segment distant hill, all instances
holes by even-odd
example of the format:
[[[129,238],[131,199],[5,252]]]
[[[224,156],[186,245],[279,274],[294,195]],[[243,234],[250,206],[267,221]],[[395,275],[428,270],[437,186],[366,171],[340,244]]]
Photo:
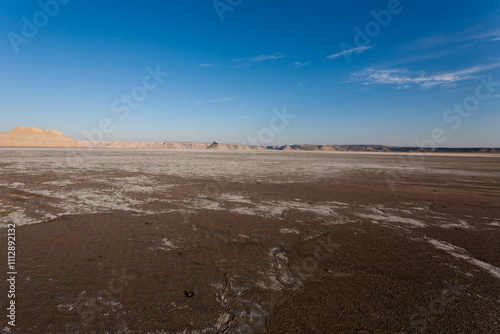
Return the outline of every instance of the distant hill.
[[[60,132],[53,130],[46,130],[30,127],[17,126],[15,129],[4,133],[0,133],[0,147],[82,147],[82,145],[76,141],[70,138],[65,136]]]
[[[187,149],[244,150],[267,150],[292,151],[334,151],[343,152],[347,151],[352,152],[420,152],[479,153],[500,153],[500,148],[439,148],[433,149],[429,148],[407,147],[376,145],[312,145],[308,144],[296,145],[272,146],[256,146],[232,144],[222,144],[216,141],[212,143],[167,142],[113,141],[80,141],[79,143],[86,147],[103,148],[130,148],[153,149]]]
[[[217,141],[210,143],[174,142],[132,141],[77,141],[65,136],[60,131],[39,129],[34,127],[28,127],[18,126],[14,129],[4,133],[0,133],[0,147],[77,147],[100,148],[147,149],[195,149],[202,150],[206,149],[215,150],[260,150],[297,151],[368,152],[414,152],[469,153],[500,153],[500,148],[487,148],[483,147],[473,148],[429,148],[405,147],[378,145],[314,145],[308,144],[276,146],[243,145],[233,144],[224,144]]]
[[[301,144],[303,145],[268,146],[267,149],[283,150],[291,148],[292,150],[313,151],[339,151],[362,152],[428,152],[471,153],[500,153],[500,148],[476,147],[478,148],[449,148],[443,147],[431,148],[427,147],[423,148],[417,147],[392,146],[378,145],[319,145]]]

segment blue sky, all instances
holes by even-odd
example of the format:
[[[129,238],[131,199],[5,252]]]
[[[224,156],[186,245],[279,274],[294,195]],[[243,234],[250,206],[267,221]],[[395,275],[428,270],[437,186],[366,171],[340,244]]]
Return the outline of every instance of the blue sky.
[[[79,0],[51,0],[33,1],[3,0],[0,4],[0,133],[21,125],[58,130],[75,139],[187,141],[242,143],[253,137],[260,144],[373,144],[421,146],[500,146],[500,12],[497,1],[430,1],[422,0],[358,1],[228,0],[206,1],[143,1],[139,2]],[[275,122],[276,110],[282,112],[295,115],[284,124]],[[157,82],[149,76],[151,71],[164,72]]]

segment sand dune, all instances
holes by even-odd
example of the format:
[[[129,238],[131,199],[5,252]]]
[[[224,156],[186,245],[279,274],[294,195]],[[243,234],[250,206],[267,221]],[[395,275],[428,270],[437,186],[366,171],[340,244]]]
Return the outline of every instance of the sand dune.
[[[39,129],[34,127],[28,127],[18,126],[14,129],[4,133],[0,133],[0,146],[9,147],[80,147],[83,146],[71,138],[64,136],[60,131]]]

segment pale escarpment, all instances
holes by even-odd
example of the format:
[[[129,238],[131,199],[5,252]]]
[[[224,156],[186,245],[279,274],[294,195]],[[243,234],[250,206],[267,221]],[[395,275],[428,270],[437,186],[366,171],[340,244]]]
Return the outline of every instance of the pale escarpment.
[[[64,136],[61,132],[53,130],[46,130],[30,127],[17,126],[15,129],[4,133],[0,133],[0,147],[38,147],[71,148],[76,147],[99,148],[124,149],[192,149],[203,150],[207,149],[214,150],[263,150],[286,151],[336,151],[341,152],[345,151],[354,152],[430,152],[453,153],[500,153],[500,148],[488,147],[464,148],[431,148],[407,147],[376,145],[311,145],[311,144],[272,146],[228,144],[224,144],[217,141],[212,143],[178,142],[138,141],[76,141],[68,137]]]
[[[64,136],[60,131],[39,129],[34,127],[28,127],[18,126],[14,129],[4,133],[0,133],[0,147],[82,147],[82,145],[71,138]]]
[[[133,149],[195,149],[202,150],[206,149],[225,150],[231,149],[232,150],[246,150],[257,149],[262,150],[267,148],[260,146],[255,146],[231,144],[222,144],[218,142],[208,143],[177,142],[166,142],[144,141],[78,141],[83,146],[93,148],[113,148],[120,149],[118,148]]]
[[[136,141],[78,141],[83,146],[93,148],[108,148],[141,149],[197,149],[202,150],[206,149],[215,150],[263,150],[286,151],[305,151],[360,152],[430,152],[453,153],[500,153],[500,148],[490,148],[486,147],[472,148],[430,148],[408,147],[377,145],[313,145],[309,144],[274,146],[243,145],[233,144],[225,144],[215,141],[212,143],[172,142]]]
[[[207,149],[210,144],[206,143],[198,143],[176,142],[167,142],[145,141],[79,141],[80,144],[86,147],[95,148],[110,148],[141,149]]]

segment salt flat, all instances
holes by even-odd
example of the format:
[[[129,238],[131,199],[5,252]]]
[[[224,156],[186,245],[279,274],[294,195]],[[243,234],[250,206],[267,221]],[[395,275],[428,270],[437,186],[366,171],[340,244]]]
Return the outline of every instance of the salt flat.
[[[0,224],[17,223],[19,240],[20,306],[27,319],[19,327],[24,331],[117,332],[217,333],[283,332],[285,328],[296,328],[297,332],[339,332],[343,330],[417,331],[425,327],[426,331],[491,332],[500,325],[499,275],[500,269],[500,156],[492,154],[424,154],[252,151],[89,149],[0,149]],[[127,273],[120,289],[110,289],[110,284],[123,269]]]

